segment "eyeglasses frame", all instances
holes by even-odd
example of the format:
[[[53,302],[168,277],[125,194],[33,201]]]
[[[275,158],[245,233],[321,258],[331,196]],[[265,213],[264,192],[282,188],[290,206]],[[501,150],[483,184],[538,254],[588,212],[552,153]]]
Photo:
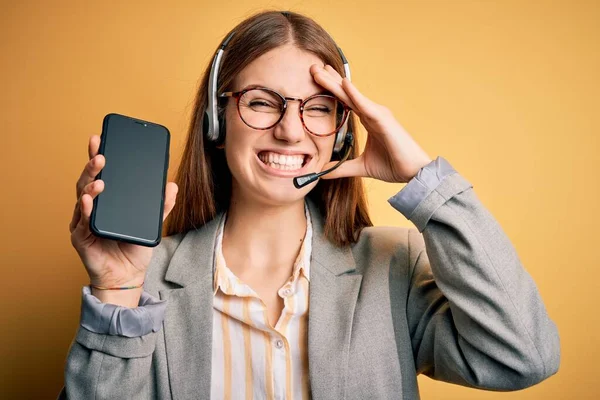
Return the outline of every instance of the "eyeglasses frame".
[[[231,91],[220,93],[219,98],[226,98],[233,97],[236,101],[236,106],[239,117],[246,125],[253,129],[260,130],[266,130],[271,129],[281,122],[287,110],[288,101],[300,101],[299,112],[299,116],[304,129],[311,134],[318,137],[325,137],[330,136],[338,132],[344,125],[351,110],[346,104],[333,95],[323,93],[319,93],[312,95],[305,99],[293,97],[286,97],[273,89],[265,87],[250,87],[240,91],[232,92]],[[239,104],[240,99],[243,95],[252,90],[264,90],[277,95],[283,100],[283,107],[280,113],[279,119],[274,123],[268,127],[264,128],[257,128],[247,123],[242,116]],[[303,116],[304,105],[309,101],[317,97],[326,97],[333,98],[343,106],[344,110],[344,115],[337,127],[333,131],[326,134],[318,134],[311,131],[306,125]]]

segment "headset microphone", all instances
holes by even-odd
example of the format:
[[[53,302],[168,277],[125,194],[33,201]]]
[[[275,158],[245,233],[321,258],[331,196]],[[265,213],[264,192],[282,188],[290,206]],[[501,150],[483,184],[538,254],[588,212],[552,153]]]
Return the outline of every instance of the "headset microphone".
[[[353,135],[349,130],[346,134],[345,141],[344,145],[345,151],[342,157],[339,162],[332,167],[324,171],[317,173],[312,173],[295,177],[293,180],[294,186],[298,189],[300,189],[311,183],[315,181],[324,175],[328,174],[336,169],[344,162],[348,159],[351,150],[353,146]]]

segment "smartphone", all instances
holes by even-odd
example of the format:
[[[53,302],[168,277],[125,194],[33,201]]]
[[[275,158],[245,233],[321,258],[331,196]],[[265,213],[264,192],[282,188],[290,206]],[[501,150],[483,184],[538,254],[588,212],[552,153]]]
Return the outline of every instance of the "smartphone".
[[[90,230],[95,236],[151,247],[157,246],[161,241],[165,191],[169,160],[170,133],[166,127],[158,124],[118,114],[112,113],[104,116],[99,153],[105,156],[105,166],[95,178],[104,180],[104,190],[95,198],[90,220]]]

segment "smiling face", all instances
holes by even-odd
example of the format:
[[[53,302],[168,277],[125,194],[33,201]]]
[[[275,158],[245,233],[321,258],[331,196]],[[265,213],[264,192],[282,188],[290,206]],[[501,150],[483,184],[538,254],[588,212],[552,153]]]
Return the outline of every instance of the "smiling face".
[[[300,101],[288,101],[288,107],[283,117],[278,124],[269,129],[261,130],[254,129],[244,123],[238,114],[236,100],[230,98],[225,111],[226,127],[225,152],[228,166],[232,174],[232,194],[235,199],[250,199],[271,205],[282,205],[301,201],[316,184],[316,182],[301,189],[294,188],[292,179],[297,176],[321,171],[331,157],[335,136],[317,137],[307,133],[301,121],[299,111]],[[308,70],[312,64],[325,64],[315,54],[302,50],[291,43],[269,51],[255,60],[242,70],[233,82],[232,92],[258,86],[273,89],[284,96],[305,99],[315,94],[323,92],[323,88],[316,84]]]

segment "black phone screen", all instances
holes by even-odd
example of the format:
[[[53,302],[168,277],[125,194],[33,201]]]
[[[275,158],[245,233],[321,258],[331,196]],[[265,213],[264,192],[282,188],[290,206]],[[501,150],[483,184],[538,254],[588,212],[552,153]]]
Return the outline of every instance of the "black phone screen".
[[[152,247],[160,243],[164,202],[164,193],[168,171],[170,134],[164,126],[117,114],[109,114],[104,119],[99,153],[104,155],[106,161],[104,167],[96,178],[104,180],[104,190],[94,200],[94,205],[90,221],[90,230],[98,236]]]

